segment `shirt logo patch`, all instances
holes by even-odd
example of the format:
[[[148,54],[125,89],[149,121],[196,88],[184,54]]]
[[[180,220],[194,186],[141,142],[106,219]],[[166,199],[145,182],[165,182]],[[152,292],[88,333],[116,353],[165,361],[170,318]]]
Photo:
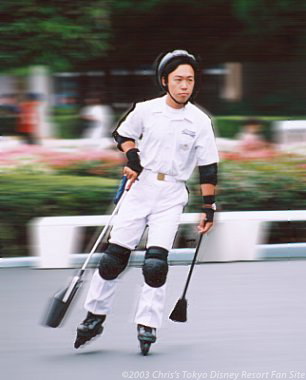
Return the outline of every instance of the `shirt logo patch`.
[[[181,133],[189,136],[193,138],[196,136],[196,133],[193,131],[186,129],[184,129]]]
[[[180,144],[179,146],[181,150],[186,151],[189,149],[189,145],[187,144]]]

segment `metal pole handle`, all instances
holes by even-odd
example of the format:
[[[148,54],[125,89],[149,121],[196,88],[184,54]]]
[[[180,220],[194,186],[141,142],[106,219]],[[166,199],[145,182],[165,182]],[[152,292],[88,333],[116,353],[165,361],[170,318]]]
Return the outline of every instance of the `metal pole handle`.
[[[183,300],[185,298],[186,294],[189,284],[191,277],[196,261],[198,255],[199,249],[200,248],[203,236],[203,234],[201,234],[199,238],[197,246],[195,252],[190,269],[188,275],[184,290],[182,296]]]
[[[128,189],[129,181],[123,179],[124,181],[124,190],[123,190],[119,188],[118,192],[115,198],[116,200],[117,198],[117,203],[115,208],[112,213],[108,221],[104,227],[96,241],[88,255],[88,256],[80,270],[80,276],[84,273],[85,269],[93,254],[104,237],[106,232],[114,217],[117,213],[128,191]],[[118,194],[120,190],[121,192],[120,197],[118,197]]]

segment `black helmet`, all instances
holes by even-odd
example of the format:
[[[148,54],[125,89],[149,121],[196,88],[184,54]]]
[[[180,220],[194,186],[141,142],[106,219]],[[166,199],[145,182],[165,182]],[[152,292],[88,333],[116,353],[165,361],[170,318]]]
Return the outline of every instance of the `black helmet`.
[[[164,91],[168,91],[168,86],[162,84],[162,77],[164,76],[168,77],[169,73],[175,70],[178,65],[183,64],[189,64],[194,68],[195,74],[196,86],[199,82],[199,65],[198,61],[195,56],[189,53],[185,50],[175,50],[168,53],[159,58],[156,71],[156,77],[159,87]]]

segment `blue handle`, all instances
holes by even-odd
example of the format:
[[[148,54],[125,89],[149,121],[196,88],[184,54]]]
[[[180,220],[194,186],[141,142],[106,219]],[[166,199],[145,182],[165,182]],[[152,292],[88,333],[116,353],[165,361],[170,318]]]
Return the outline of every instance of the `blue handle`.
[[[119,201],[125,189],[125,188],[127,181],[128,180],[126,176],[123,176],[123,177],[120,184],[114,199],[114,203],[117,204]]]

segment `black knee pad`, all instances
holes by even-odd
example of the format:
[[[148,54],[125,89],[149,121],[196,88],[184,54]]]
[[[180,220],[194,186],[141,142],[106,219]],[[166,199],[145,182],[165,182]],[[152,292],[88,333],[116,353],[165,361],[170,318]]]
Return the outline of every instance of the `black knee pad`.
[[[99,268],[99,273],[102,278],[106,280],[112,280],[118,277],[118,275],[126,268],[130,256],[131,250],[120,246],[116,244],[110,243],[100,259]]]
[[[146,252],[143,267],[143,273],[145,281],[149,286],[157,288],[165,284],[167,276],[168,270],[168,264],[167,260],[168,254],[168,250],[164,249],[165,248],[157,247],[153,246],[148,248]]]

